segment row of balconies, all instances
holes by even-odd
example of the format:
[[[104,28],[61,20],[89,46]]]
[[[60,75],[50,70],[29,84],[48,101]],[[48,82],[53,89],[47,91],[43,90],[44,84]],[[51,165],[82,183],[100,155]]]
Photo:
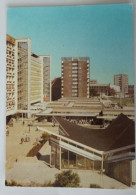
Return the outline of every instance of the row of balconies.
[[[15,72],[13,67],[8,68],[10,67],[6,67],[6,72],[7,74],[11,72],[11,73],[14,72]]]
[[[7,76],[6,79],[7,84],[10,84],[15,83],[14,76]]]
[[[6,106],[10,106],[15,105],[15,101],[8,101],[10,102],[6,102]]]
[[[72,81],[78,81],[78,78],[72,78]]]
[[[43,79],[45,77],[49,79],[50,79],[50,74],[43,74]]]
[[[8,92],[6,88],[6,96],[9,97],[14,97],[15,93],[15,91],[11,92],[10,91],[9,89]]]
[[[11,93],[6,93],[6,97],[9,98],[15,98],[15,93],[13,92]]]
[[[50,67],[43,67],[43,72],[46,73],[46,72],[49,73],[50,71]]]
[[[82,72],[79,70],[80,71],[76,70],[70,70],[69,73],[78,75],[79,74],[84,73]],[[84,72],[85,76],[87,73],[87,76],[89,76],[89,72],[87,71],[88,72],[84,71],[85,73]],[[63,69],[61,73],[63,76],[64,72]],[[67,73],[66,69],[65,72],[66,73]],[[81,69],[80,67],[79,69]]]
[[[76,93],[72,93],[72,97],[77,97],[78,94]]]
[[[6,86],[7,89],[11,88],[9,89],[13,89],[14,87],[14,85],[12,84],[9,85],[8,83]]]
[[[6,93],[6,97],[8,98],[12,98],[10,97],[14,98],[15,93],[13,92],[9,93]]]
[[[9,70],[7,69],[13,69],[14,71],[15,67],[14,63],[7,63],[6,68],[7,68],[6,72],[7,71]]]
[[[7,89],[6,94],[9,95],[12,93],[15,93],[15,90],[13,89]]]
[[[14,46],[12,45],[8,45],[8,42],[7,45],[7,50],[15,51]]]
[[[7,74],[15,74],[15,70],[12,68],[7,68]]]
[[[23,64],[24,63],[28,63],[28,60],[27,55],[23,55],[25,56],[18,56],[18,63]]]
[[[7,92],[10,93],[14,93],[15,92],[15,88],[6,88]]]
[[[13,49],[7,48],[6,53],[7,54],[11,54],[9,55],[14,54],[15,54],[15,50]]]
[[[6,60],[7,59],[15,60],[15,59],[14,55],[7,54],[6,56]]]
[[[77,85],[75,85],[73,86],[72,84],[72,89],[77,89]]]
[[[15,59],[14,56],[9,55],[7,54],[6,58],[9,59],[15,60],[13,59]]]
[[[73,78],[69,80],[71,81],[85,81],[85,79],[84,78],[72,77]],[[88,84],[90,81],[90,79],[87,78],[86,81]],[[64,81],[63,76],[60,78],[62,78],[61,83],[65,82]],[[70,77],[70,76],[69,75],[69,77]]]
[[[14,64],[14,61],[16,60],[12,59],[6,58],[6,63],[9,64]]]
[[[7,80],[6,83],[9,84],[14,84],[16,82],[13,80]]]
[[[75,70],[78,71],[79,67],[80,66],[73,66],[69,68],[73,71]]]
[[[9,81],[13,81],[15,78],[15,74],[9,73],[8,72],[6,76],[8,82]]]
[[[8,48],[6,52],[7,53],[5,54],[14,55],[15,52],[11,49]]]
[[[11,97],[12,98],[7,98],[7,102],[11,101],[15,101],[15,100],[14,96],[13,98]]]
[[[8,106],[7,105],[6,110],[9,111],[15,108],[15,106]]]
[[[14,69],[15,68],[6,68],[7,77],[8,75],[9,77],[14,71],[15,74]],[[10,75],[9,75],[9,74],[10,74]]]
[[[22,67],[19,67],[18,65],[18,71],[17,69],[18,74],[23,73],[27,74],[28,72],[28,67],[23,65],[22,63]]]

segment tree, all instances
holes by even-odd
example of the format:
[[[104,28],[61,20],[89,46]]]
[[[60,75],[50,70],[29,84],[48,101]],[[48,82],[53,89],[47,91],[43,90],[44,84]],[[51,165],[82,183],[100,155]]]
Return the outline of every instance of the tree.
[[[107,89],[108,96],[115,96],[116,93],[114,89],[109,87]]]
[[[44,132],[41,137],[44,142],[45,140],[45,142],[49,140],[49,136],[50,137],[48,133]]]
[[[61,172],[63,173],[57,174],[55,176],[55,181],[53,185],[56,187],[79,187],[80,181],[80,179],[77,173],[72,173],[72,171],[70,170],[66,171]]]

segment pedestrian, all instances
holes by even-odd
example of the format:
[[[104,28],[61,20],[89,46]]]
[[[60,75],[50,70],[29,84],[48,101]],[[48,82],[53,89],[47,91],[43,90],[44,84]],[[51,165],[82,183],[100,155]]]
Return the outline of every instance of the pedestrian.
[[[26,143],[27,141],[27,136],[26,134],[25,141]]]
[[[21,145],[24,141],[24,138],[21,138]]]
[[[28,142],[30,142],[30,135],[28,135]]]
[[[36,138],[36,142],[38,142],[38,138]]]

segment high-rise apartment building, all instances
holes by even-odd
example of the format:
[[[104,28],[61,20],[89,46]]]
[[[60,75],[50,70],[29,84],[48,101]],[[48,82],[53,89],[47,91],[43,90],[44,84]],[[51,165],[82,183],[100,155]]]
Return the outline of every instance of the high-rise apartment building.
[[[31,63],[30,80],[30,104],[34,104],[36,103],[43,102],[43,84],[44,86],[43,81],[43,66],[42,59],[37,55],[33,53],[31,53]]]
[[[31,57],[31,40],[29,39],[17,39],[16,42],[16,54],[17,62],[16,60],[17,66],[17,109],[20,110],[29,110],[30,108],[30,75]]]
[[[116,74],[118,75],[114,75],[114,85],[120,86],[120,90],[123,96],[124,95],[128,93],[128,75],[126,74]]]
[[[52,101],[53,101],[57,100],[61,98],[61,77],[57,77],[59,78],[54,78],[56,79],[52,80]]]
[[[44,101],[49,102],[47,101],[51,101],[51,56],[49,55],[40,55],[42,61],[43,67],[43,95]]]
[[[89,98],[89,88],[90,76],[89,67],[90,61],[88,57],[76,57],[78,58],[71,57],[67,58],[63,57],[62,60],[62,65],[61,85],[61,97],[85,97]]]
[[[15,39],[12,37],[8,35],[7,34],[6,42],[7,46],[6,51],[6,65],[7,63],[6,68],[6,112],[7,110],[6,115],[14,114],[16,107],[16,100],[15,102],[16,96],[16,85],[15,83],[16,79],[16,75],[15,58]]]
[[[31,106],[37,103],[42,103],[44,100],[45,94],[47,98],[48,96],[48,100],[49,102],[51,97],[50,76],[50,56],[40,56],[35,54],[31,52],[31,40],[27,38],[19,39],[15,39],[7,35],[7,68],[6,66],[7,72],[7,77],[6,94],[7,100],[6,104],[7,108],[7,116],[13,114],[17,112],[28,113],[29,115],[31,108]]]

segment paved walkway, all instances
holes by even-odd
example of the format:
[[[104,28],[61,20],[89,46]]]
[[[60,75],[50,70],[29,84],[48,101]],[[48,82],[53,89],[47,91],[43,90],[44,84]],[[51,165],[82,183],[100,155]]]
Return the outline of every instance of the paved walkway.
[[[64,170],[59,170],[55,168],[50,168],[49,166],[49,162],[50,146],[48,146],[45,152],[38,161],[35,156],[34,158],[25,157],[21,159],[19,159],[19,161],[14,163],[14,167],[11,169],[7,171],[6,177],[8,181],[14,180],[17,181],[17,182],[25,185],[30,184],[33,182],[39,184],[44,184],[50,182],[48,181],[54,182],[55,180],[55,174],[60,173]],[[101,186],[102,188],[113,189],[125,189],[129,188],[125,185],[105,175],[101,175],[94,171],[82,170],[74,170],[72,171],[78,173],[78,174],[80,178],[80,183],[81,187],[89,188],[90,184],[97,184]]]
[[[8,128],[9,132],[9,136],[6,136],[6,169],[9,169],[13,167],[15,161],[22,157],[25,157],[30,150],[37,142],[37,140],[40,140],[43,132],[41,131],[36,131],[36,126],[32,127],[30,127],[30,132],[29,129],[28,124],[31,122],[26,120],[24,126],[21,119],[16,122],[14,122],[13,127],[10,127]],[[25,135],[30,136],[30,142],[25,142],[22,144],[21,145],[21,140],[22,136],[24,138],[27,136]],[[47,123],[45,124],[45,128],[47,127],[48,129],[53,131],[56,132],[56,131],[55,127],[53,127]]]
[[[55,178],[55,174],[59,173],[64,170],[61,170],[61,171],[55,168],[50,168],[47,164],[42,161],[39,161],[35,162],[19,162],[15,163],[13,168],[7,171],[6,176],[7,180],[9,181],[13,180],[18,182],[16,183],[25,184],[23,185],[30,184],[33,182],[38,184],[42,184],[50,182],[48,181],[54,182]],[[101,175],[96,172],[85,170],[74,170],[72,171],[78,173],[78,174],[80,178],[80,183],[81,187],[85,187],[85,188],[90,186],[90,184],[97,184],[106,189],[125,189],[129,188],[125,185],[111,178],[104,175]]]
[[[32,182],[40,184],[48,183],[49,181],[54,182],[55,178],[55,174],[60,173],[62,170],[61,171],[55,168],[50,168],[49,165],[50,145],[46,148],[45,146],[45,151],[42,150],[42,155],[40,159],[39,160],[35,157],[26,157],[26,155],[36,142],[37,137],[39,140],[43,132],[39,131],[36,131],[36,127],[30,127],[30,131],[29,133],[29,128],[27,125],[27,121],[23,126],[22,121],[18,121],[14,123],[13,127],[9,127],[9,136],[6,137],[7,140],[6,145],[6,155],[7,159],[6,168],[6,180],[9,181],[13,180],[19,183],[24,185],[32,183]],[[82,187],[89,187],[91,183],[92,184],[97,184],[104,188],[108,188],[123,189],[128,188],[127,186],[107,176],[98,174],[97,172],[85,170],[73,170],[73,171],[78,173],[80,178],[80,183]],[[26,136],[26,134],[30,136],[31,140],[30,142],[25,142],[21,145],[20,142],[22,136]],[[53,127],[49,127],[49,123],[47,125],[49,129],[55,132],[57,130]]]

